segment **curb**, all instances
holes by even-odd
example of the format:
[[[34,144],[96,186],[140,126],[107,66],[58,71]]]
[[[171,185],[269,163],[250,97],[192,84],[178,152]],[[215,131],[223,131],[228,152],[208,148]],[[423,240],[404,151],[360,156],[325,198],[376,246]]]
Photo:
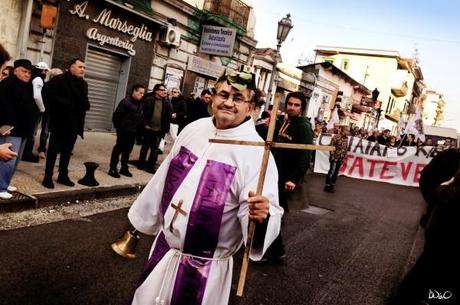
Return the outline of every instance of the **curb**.
[[[75,190],[68,190],[45,193],[34,194],[34,195],[19,193],[17,191],[14,198],[10,200],[4,200],[0,201],[0,213],[7,212],[13,212],[44,207],[64,202],[78,204],[77,200],[81,202],[88,200],[113,198],[119,196],[126,196],[140,193],[147,183],[135,183],[133,184],[129,184],[110,186],[103,186],[87,188]]]

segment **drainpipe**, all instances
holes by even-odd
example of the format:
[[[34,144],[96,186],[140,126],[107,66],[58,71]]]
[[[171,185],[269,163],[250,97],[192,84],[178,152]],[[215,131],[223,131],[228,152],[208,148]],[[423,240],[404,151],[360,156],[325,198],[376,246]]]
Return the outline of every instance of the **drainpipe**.
[[[27,49],[28,41],[30,30],[30,26],[32,14],[33,4],[33,0],[27,0],[27,1],[24,5],[22,13],[22,17],[19,32],[18,42],[19,42],[18,46],[18,50],[19,58],[26,58],[27,56]]]

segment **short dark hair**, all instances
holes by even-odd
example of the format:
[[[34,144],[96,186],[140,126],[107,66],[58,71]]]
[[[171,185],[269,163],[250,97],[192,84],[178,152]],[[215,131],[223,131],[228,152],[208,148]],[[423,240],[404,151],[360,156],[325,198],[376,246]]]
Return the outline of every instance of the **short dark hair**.
[[[145,86],[141,84],[136,84],[132,86],[130,94],[131,96],[134,92],[135,91],[141,88],[144,88],[145,90]]]
[[[0,44],[0,66],[11,59],[11,57],[7,50]]]
[[[155,85],[153,89],[153,92],[159,91],[160,87],[162,87],[166,88],[166,86],[164,84],[160,83],[159,83]]]
[[[74,58],[72,58],[69,62],[67,67],[69,68],[78,61],[80,61],[84,63],[86,61],[81,58],[77,57]]]
[[[207,94],[212,95],[211,91],[209,89],[206,89],[202,90],[202,91],[200,95],[202,97]]]
[[[286,97],[286,105],[290,98],[296,98],[300,100],[301,102],[301,113],[303,114],[305,111],[307,103],[306,98],[306,97],[303,92],[297,91],[295,92],[290,92]]]

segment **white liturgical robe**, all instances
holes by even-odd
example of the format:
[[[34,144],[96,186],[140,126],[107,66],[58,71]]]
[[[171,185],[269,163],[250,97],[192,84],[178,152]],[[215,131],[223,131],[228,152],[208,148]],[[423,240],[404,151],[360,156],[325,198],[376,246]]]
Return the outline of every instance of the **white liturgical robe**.
[[[149,258],[134,295],[132,304],[141,305],[159,304],[216,305],[227,305],[231,288],[233,261],[232,256],[241,246],[246,239],[249,220],[247,200],[249,191],[256,191],[264,147],[209,143],[210,138],[262,141],[256,132],[252,118],[234,128],[223,130],[216,129],[211,118],[204,118],[190,124],[180,133],[169,154],[151,180],[129,210],[128,217],[135,228],[143,233],[157,235]],[[278,175],[274,159],[270,155],[263,191],[270,203],[268,220],[262,225],[258,225],[256,232],[259,242],[255,240],[250,256],[253,260],[261,259],[265,251],[279,233],[283,211],[278,202]]]

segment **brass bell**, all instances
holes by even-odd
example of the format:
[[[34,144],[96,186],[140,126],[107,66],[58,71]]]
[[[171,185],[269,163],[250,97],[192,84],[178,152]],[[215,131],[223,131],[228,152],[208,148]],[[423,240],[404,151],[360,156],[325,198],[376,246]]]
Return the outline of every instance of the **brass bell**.
[[[140,240],[140,237],[137,230],[133,230],[131,231],[127,231],[120,239],[115,242],[111,244],[112,249],[118,254],[123,257],[132,259],[136,257],[135,253],[135,249],[139,240]]]

